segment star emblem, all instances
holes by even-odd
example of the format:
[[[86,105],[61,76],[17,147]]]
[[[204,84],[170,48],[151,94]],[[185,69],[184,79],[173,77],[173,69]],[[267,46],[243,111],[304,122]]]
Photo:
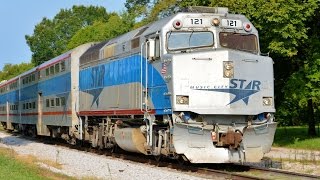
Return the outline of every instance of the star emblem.
[[[226,104],[229,105],[241,100],[247,105],[248,105],[249,99],[250,96],[258,92],[259,92],[260,89],[258,87],[255,91],[255,89],[252,89],[252,80],[250,83],[249,82],[245,88],[241,88],[243,87],[241,85],[240,88],[228,88],[206,89],[204,89],[208,91],[212,91],[228,93],[235,95],[234,99],[232,99],[230,103]],[[205,90],[203,89],[197,89],[200,90]]]
[[[99,104],[99,97],[103,89],[104,88],[100,88],[96,89],[90,90],[87,92],[93,96],[93,100],[91,106],[92,107],[95,103],[98,108]]]
[[[238,101],[241,100],[247,105],[248,105],[249,97],[254,94],[258,92],[258,90],[242,89],[207,89],[210,91],[223,92],[233,94],[235,95],[235,97],[230,103],[226,104],[229,105]]]

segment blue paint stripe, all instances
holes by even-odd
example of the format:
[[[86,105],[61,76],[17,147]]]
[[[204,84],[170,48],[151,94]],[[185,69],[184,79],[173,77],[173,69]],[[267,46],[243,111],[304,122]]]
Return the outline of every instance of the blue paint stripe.
[[[141,83],[141,59],[141,55],[133,55],[135,56],[128,57],[96,66],[85,69],[80,71],[80,91],[85,91],[104,88],[107,87],[126,84],[131,83]],[[169,97],[164,95],[168,90],[166,83],[159,72],[150,64],[148,63],[147,67],[148,73],[148,81],[149,95],[154,105],[156,110],[156,114],[166,114],[169,112],[164,112],[164,109],[171,108],[171,102]],[[142,66],[142,72],[144,75],[146,70],[145,66],[146,61],[147,60],[143,59]],[[144,87],[146,78],[143,76],[142,80],[142,84]]]
[[[38,92],[42,92],[43,96],[49,96],[58,94],[69,93],[71,90],[71,74],[70,72],[47,80],[41,81],[37,84],[34,84],[27,87],[22,88],[20,93],[20,97],[21,101],[25,101],[30,100],[37,99],[38,93]],[[10,103],[15,103],[19,101],[19,92],[20,91],[17,90],[4,94],[0,96],[0,104],[4,104],[8,101]]]
[[[69,72],[64,74],[47,80],[43,81],[38,84],[38,91],[42,92],[43,94],[41,95],[46,96],[47,96],[64,93],[72,91],[71,90],[71,73]]]
[[[0,104],[6,104],[7,100],[10,103],[14,103],[18,102],[19,98],[19,94],[18,90],[14,90],[16,91],[12,91],[8,93],[4,94],[0,96]]]

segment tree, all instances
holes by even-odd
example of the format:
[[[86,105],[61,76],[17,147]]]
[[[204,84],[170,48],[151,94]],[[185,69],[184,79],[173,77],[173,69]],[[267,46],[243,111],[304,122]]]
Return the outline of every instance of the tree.
[[[120,16],[116,14],[112,15],[106,23],[104,22],[98,21],[91,25],[77,31],[76,33],[71,39],[68,44],[68,49],[71,49],[88,42],[97,42],[106,40],[128,32],[133,26],[133,21],[127,13],[124,13]]]
[[[54,57],[59,55],[68,50],[67,44],[77,31],[85,27],[92,25],[95,21],[106,22],[109,18],[110,15],[107,13],[104,7],[99,7],[91,6],[87,7],[83,6],[73,6],[72,9],[61,9],[59,13],[51,20],[44,17],[41,22],[35,26],[34,30],[33,35],[26,35],[25,37],[28,44],[32,52],[32,61],[36,66]]]
[[[139,18],[145,18],[147,13],[148,5],[150,2],[150,0],[126,0],[125,7],[126,7],[129,14],[135,18],[141,17]]]
[[[164,17],[168,16],[172,14],[178,10],[179,5],[180,1],[174,0],[156,0],[152,1],[148,0],[127,0],[125,4],[125,6],[127,9],[130,15],[136,19],[141,20],[135,24],[134,28],[137,28],[157,20]]]
[[[23,63],[19,64],[6,64],[0,72],[0,82],[4,80],[8,80],[14,77],[15,77],[20,74],[33,68],[35,66],[31,63]]]
[[[292,74],[285,86],[285,96],[286,101],[293,101],[297,102],[295,106],[292,107],[292,111],[298,111],[305,108],[306,114],[305,118],[308,119],[308,126],[309,124],[308,132],[310,136],[315,136],[316,134],[315,126],[316,122],[316,114],[320,114],[320,31],[316,28],[320,26],[319,20],[320,16],[319,9],[320,9],[319,5],[315,11],[315,15],[311,17],[307,23],[309,28],[308,34],[308,38],[305,44],[302,44],[301,51],[298,55],[300,59],[301,64],[298,68],[298,71]]]

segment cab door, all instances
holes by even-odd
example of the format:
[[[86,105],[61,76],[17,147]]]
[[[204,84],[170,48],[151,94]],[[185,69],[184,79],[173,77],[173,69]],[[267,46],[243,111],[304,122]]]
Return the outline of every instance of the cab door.
[[[166,110],[171,108],[170,99],[168,95],[168,85],[164,77],[167,71],[168,66],[167,68],[161,59],[161,43],[159,35],[155,34],[148,37],[146,45],[146,64],[147,64],[145,73],[146,83],[147,81],[146,89],[147,93],[145,94],[145,98],[146,102],[145,102],[149,109],[154,109],[156,114],[163,114],[168,111]],[[149,100],[146,98],[149,97]]]

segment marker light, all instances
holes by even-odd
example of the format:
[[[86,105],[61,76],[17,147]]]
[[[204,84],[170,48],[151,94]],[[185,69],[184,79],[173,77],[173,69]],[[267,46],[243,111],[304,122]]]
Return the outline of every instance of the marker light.
[[[224,66],[226,70],[231,70],[233,67],[233,63],[231,62],[226,62],[228,61],[224,62]]]
[[[223,64],[223,77],[226,78],[232,78],[234,75],[234,66],[232,61],[224,61]]]
[[[224,77],[227,78],[232,78],[233,76],[233,71],[227,70],[224,72]]]
[[[252,30],[252,25],[249,23],[243,23],[243,26],[244,30],[248,32]]]
[[[272,97],[263,97],[263,106],[271,106],[272,105],[272,101],[273,101]]]
[[[177,20],[173,21],[173,27],[176,29],[181,29],[183,25],[183,24],[181,20]]]
[[[220,20],[218,18],[214,18],[211,23],[213,24],[211,25],[218,26],[220,24]]]

